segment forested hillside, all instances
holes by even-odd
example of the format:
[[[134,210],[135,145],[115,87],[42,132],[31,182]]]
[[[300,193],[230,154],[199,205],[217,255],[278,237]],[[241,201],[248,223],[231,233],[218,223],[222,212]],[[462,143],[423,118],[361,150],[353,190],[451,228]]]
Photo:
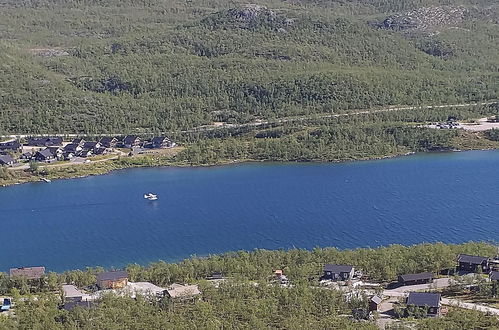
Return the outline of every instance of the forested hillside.
[[[132,0],[118,1],[80,0],[2,0],[0,6],[0,133],[112,133],[178,131],[218,121],[236,123],[314,113],[342,113],[350,109],[369,108],[390,105],[447,104],[497,99],[499,94],[499,7],[494,0],[463,0],[457,1],[431,0],[283,1],[275,0],[245,1],[199,0]]]

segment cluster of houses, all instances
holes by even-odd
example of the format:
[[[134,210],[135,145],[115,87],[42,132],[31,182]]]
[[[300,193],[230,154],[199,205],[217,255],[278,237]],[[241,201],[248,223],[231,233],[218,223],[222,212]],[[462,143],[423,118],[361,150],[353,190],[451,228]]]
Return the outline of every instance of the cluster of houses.
[[[92,156],[105,154],[117,148],[125,148],[133,150],[137,148],[157,149],[174,147],[175,143],[165,136],[160,136],[149,139],[142,139],[136,135],[129,135],[120,139],[115,137],[103,137],[97,140],[91,141],[87,141],[82,138],[76,138],[68,143],[63,141],[62,137],[36,137],[28,138],[26,143],[22,144],[17,140],[0,143],[0,166],[11,166],[20,161],[24,161],[51,162],[65,160],[70,160],[76,157],[86,158]],[[11,155],[18,155],[20,156],[16,159]]]
[[[200,298],[201,292],[197,285],[184,285],[175,283],[165,288],[160,287],[148,282],[130,282],[127,271],[120,270],[100,273],[96,275],[96,283],[97,291],[89,293],[83,292],[73,285],[69,284],[63,285],[62,289],[64,298],[61,308],[71,310],[78,306],[86,308],[96,306],[101,296],[110,292],[120,295],[125,295],[134,298],[138,295],[146,296],[153,299],[169,298],[173,303],[180,302],[193,301]],[[490,279],[494,283],[499,284],[499,260],[486,257],[461,254],[457,258],[458,263],[456,269],[460,273],[479,273],[488,274]],[[428,316],[442,315],[441,297],[440,293],[414,291],[407,294],[406,305],[420,308],[425,311]],[[336,282],[350,281],[363,276],[351,265],[325,264],[321,280]],[[433,273],[425,272],[414,274],[403,274],[398,277],[398,285],[407,286],[430,283],[436,278]],[[10,277],[21,277],[31,280],[41,279],[45,273],[45,267],[23,267],[10,269]],[[369,312],[376,311],[383,300],[380,296],[375,295],[370,298],[369,305]],[[282,270],[275,270],[274,275],[280,285],[288,286],[289,279],[284,275]],[[224,279],[221,273],[213,273],[207,280],[219,281]],[[9,299],[7,307],[11,304]]]
[[[495,283],[499,283],[499,260],[486,257],[463,254],[459,254],[457,258],[457,263],[456,270],[459,274],[476,273],[488,274],[489,280]],[[426,292],[409,292],[406,301],[406,306],[412,306],[421,308],[426,310],[428,316],[436,316],[441,314],[441,297],[440,293]],[[348,281],[352,280],[357,276],[354,267],[350,265],[340,265],[326,264],[323,269],[322,280],[337,281]],[[403,274],[397,277],[399,286],[406,286],[431,283],[434,279],[434,274],[429,272],[425,272],[414,274]],[[382,297],[374,296],[370,298],[369,307],[369,311],[377,311],[379,305],[382,301]]]
[[[64,299],[60,309],[71,310],[79,306],[85,308],[96,306],[100,297],[105,294],[112,293],[123,296],[125,295],[134,298],[139,294],[150,298],[157,299],[169,298],[173,303],[180,302],[192,301],[199,298],[201,295],[198,285],[184,285],[175,283],[166,288],[162,288],[151,283],[147,282],[130,282],[127,271],[122,270],[99,273],[96,276],[96,284],[97,291],[89,293],[84,292],[71,284],[66,284],[62,286],[62,290]],[[10,269],[10,277],[24,278],[28,280],[40,280],[45,274],[45,267],[23,267]],[[11,303],[9,297],[9,308]]]

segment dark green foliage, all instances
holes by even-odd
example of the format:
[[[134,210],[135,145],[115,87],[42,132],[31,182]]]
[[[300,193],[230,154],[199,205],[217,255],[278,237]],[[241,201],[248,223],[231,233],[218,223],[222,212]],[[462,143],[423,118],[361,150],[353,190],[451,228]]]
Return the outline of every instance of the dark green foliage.
[[[440,34],[410,36],[379,29],[367,21],[382,19],[391,13],[432,5],[449,5],[448,1],[434,0],[379,1],[375,0],[341,1],[262,1],[263,7],[246,7],[243,1],[229,3],[217,0],[173,1],[146,0],[142,1],[23,1],[5,1],[0,12],[0,84],[2,99],[0,106],[0,133],[46,133],[61,132],[114,133],[175,131],[210,123],[214,120],[236,123],[314,113],[346,112],[352,109],[401,104],[427,104],[454,103],[494,99],[499,95],[497,42],[499,38],[496,19],[498,8],[489,8],[493,1],[459,1],[469,12],[461,28],[443,30]]]

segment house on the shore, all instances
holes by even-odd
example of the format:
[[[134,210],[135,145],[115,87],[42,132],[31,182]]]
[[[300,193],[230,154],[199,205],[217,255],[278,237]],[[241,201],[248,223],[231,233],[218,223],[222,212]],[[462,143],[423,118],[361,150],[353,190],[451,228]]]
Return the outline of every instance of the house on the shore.
[[[141,140],[138,136],[134,135],[126,135],[122,142],[122,146],[125,148],[131,148],[140,146]]]
[[[85,150],[89,150],[93,151],[93,150],[101,147],[101,144],[98,142],[93,141],[89,141],[84,143],[82,149]]]
[[[398,282],[402,285],[414,285],[421,284],[430,283],[434,280],[434,276],[433,274],[428,272],[424,272],[424,273],[411,274],[407,274],[401,275],[398,277]]]
[[[22,147],[18,140],[14,141],[4,142],[0,143],[0,151],[6,151],[17,152],[21,152],[22,148]]]
[[[428,316],[435,316],[440,314],[441,306],[441,296],[439,293],[421,292],[410,292],[406,302],[407,306],[413,306],[426,309]]]
[[[49,148],[42,150],[35,153],[34,158],[36,161],[43,162],[51,162],[56,160],[56,155],[53,154]]]
[[[76,302],[90,300],[91,296],[79,290],[76,286],[68,284],[64,284],[63,286],[62,284],[62,291],[64,299],[64,302]]]
[[[125,271],[109,271],[111,272],[106,272],[98,274],[96,278],[97,280],[97,285],[101,290],[108,289],[120,289],[125,287],[128,283],[128,273]]]
[[[82,148],[79,144],[75,143],[71,143],[69,144],[65,145],[63,149],[64,153],[71,153],[75,154],[82,150]]]
[[[7,154],[3,155],[0,155],[0,166],[12,166],[15,162],[14,158],[11,156]]]
[[[86,141],[82,138],[76,138],[72,140],[71,144],[75,144],[81,147],[83,147],[83,146]]]
[[[466,254],[459,254],[457,260],[458,264],[457,271],[472,272],[480,272],[487,273],[489,269],[489,259],[488,257],[468,255]]]
[[[11,268],[9,272],[10,276],[13,277],[22,277],[30,280],[35,279],[40,279],[45,273],[45,267],[41,266],[37,266],[39,267],[29,267]]]
[[[54,146],[61,146],[63,141],[61,137],[44,137],[38,138],[34,137],[36,138],[29,138],[27,144],[29,146],[45,147]]]
[[[201,295],[201,291],[199,289],[198,285],[184,285],[173,283],[166,291],[166,293],[169,298],[174,301],[192,301],[196,299]]]
[[[102,147],[107,148],[114,148],[116,147],[118,143],[118,139],[117,139],[114,137],[102,137],[99,141]]]
[[[328,280],[339,281],[344,281],[352,279],[354,275],[354,267],[349,265],[341,265],[327,264],[324,266],[324,270],[323,274],[322,279]]]
[[[152,139],[150,144],[148,144],[148,147],[155,149],[169,148],[173,146],[173,142],[168,138],[163,136],[161,137],[155,137]]]
[[[33,158],[33,154],[30,152],[27,152],[23,153],[20,157],[21,160],[28,160],[28,161],[32,159]]]

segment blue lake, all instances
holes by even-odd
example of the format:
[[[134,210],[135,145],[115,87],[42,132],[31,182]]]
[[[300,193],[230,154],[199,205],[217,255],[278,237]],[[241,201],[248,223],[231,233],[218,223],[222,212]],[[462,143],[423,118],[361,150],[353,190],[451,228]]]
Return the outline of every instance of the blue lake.
[[[395,243],[409,244],[440,241],[457,243],[471,240],[494,241],[499,240],[499,151],[472,152],[418,155],[386,160],[335,164],[329,163],[255,163],[211,168],[155,168],[123,170],[102,176],[29,184],[0,188],[0,271],[17,266],[45,265],[49,270],[60,271],[90,266],[121,267],[129,263],[147,263],[160,260],[174,261],[193,255],[204,255],[244,249],[312,248],[318,246],[334,246],[340,248],[373,247]],[[159,201],[151,202],[143,198],[145,192],[158,193]]]

